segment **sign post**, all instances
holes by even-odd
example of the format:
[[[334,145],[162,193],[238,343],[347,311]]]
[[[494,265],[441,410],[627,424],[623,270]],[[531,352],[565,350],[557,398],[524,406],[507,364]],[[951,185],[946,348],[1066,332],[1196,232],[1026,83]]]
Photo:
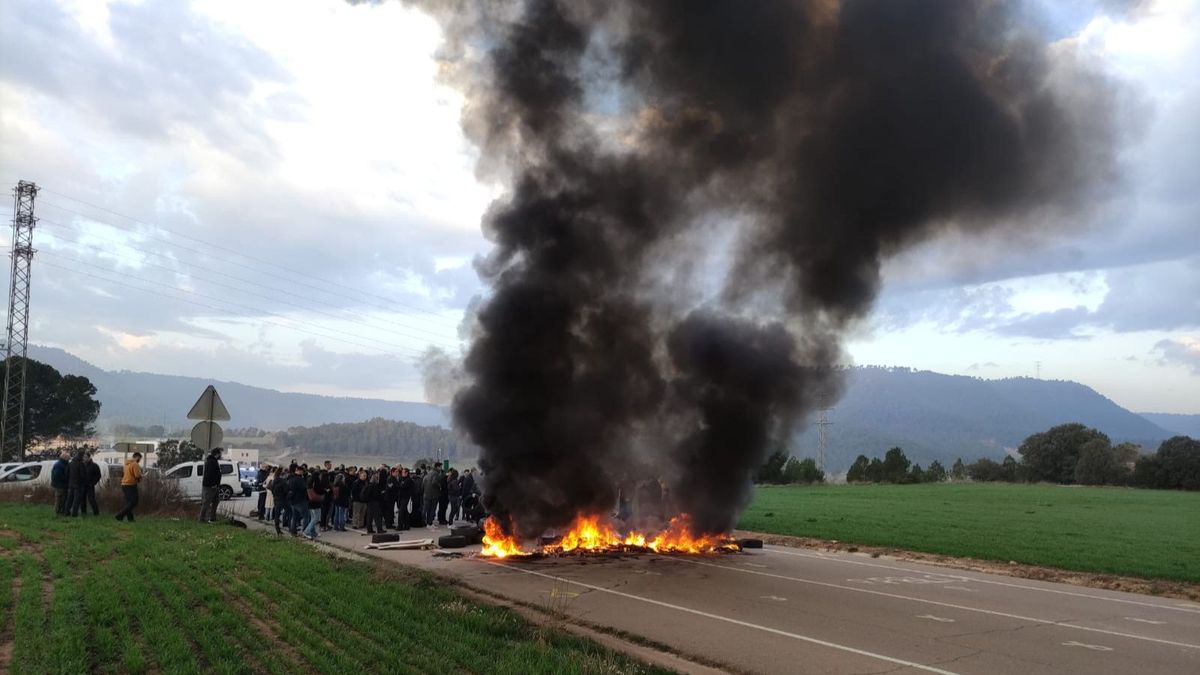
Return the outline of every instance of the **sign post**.
[[[227,421],[231,419],[229,413],[214,386],[209,384],[188,413],[187,420],[200,420],[193,428],[191,434],[191,441],[206,452],[220,445],[223,439],[223,431],[216,421]]]

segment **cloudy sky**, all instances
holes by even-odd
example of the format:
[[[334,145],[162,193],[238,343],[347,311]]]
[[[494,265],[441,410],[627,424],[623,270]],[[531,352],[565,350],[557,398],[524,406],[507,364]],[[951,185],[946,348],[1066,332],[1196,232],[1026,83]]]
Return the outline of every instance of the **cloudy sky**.
[[[463,311],[483,292],[471,262],[490,247],[478,228],[480,214],[504,186],[483,184],[474,175],[475,154],[458,127],[462,96],[436,82],[439,30],[432,20],[395,3],[354,7],[336,0],[176,1],[0,0],[0,184],[32,179],[39,184],[31,341],[63,348],[101,367],[202,376],[294,391],[416,400],[423,395],[413,359],[431,344],[458,352]],[[849,351],[857,364],[899,365],[988,378],[1036,375],[1081,381],[1133,410],[1200,413],[1200,68],[1200,0],[1157,0],[1130,12],[1111,9],[1127,3],[1049,0],[1033,9],[1048,33],[1106,65],[1127,86],[1121,187],[1087,222],[1055,224],[1035,240],[936,241],[907,252],[886,266],[887,287],[872,318],[854,334]]]

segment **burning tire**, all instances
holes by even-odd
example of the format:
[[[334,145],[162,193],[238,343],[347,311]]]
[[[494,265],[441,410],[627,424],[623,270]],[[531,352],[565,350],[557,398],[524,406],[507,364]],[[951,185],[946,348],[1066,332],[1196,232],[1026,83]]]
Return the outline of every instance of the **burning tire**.
[[[468,540],[465,536],[452,534],[450,535],[441,536],[438,540],[438,546],[441,548],[451,549],[452,548],[462,548],[468,545]]]
[[[750,538],[737,539],[738,544],[743,549],[763,549],[763,540]]]
[[[380,534],[373,534],[371,537],[371,543],[383,543],[398,542],[400,538],[399,534],[391,533],[382,533]]]
[[[451,528],[451,536],[463,536],[469,543],[476,544],[481,542],[484,533],[479,527],[473,526],[457,526]]]

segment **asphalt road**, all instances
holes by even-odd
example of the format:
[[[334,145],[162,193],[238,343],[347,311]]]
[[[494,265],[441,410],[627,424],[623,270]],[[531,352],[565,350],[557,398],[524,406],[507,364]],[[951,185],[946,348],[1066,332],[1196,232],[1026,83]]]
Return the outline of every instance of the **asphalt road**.
[[[1200,604],[978,573],[860,555],[768,546],[764,550],[699,558],[642,555],[617,559],[566,558],[496,561],[470,557],[446,560],[425,552],[363,552],[367,538],[358,533],[321,537],[328,543],[458,577],[468,585],[643,637],[736,670],[765,673],[940,673],[1029,675],[1054,674],[1200,673]],[[437,535],[420,529],[413,536]]]

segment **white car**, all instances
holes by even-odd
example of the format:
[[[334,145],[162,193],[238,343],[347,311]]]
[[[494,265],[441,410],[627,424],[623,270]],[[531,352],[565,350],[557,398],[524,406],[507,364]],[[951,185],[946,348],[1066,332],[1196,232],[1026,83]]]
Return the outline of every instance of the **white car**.
[[[184,496],[190,499],[200,499],[202,492],[202,483],[204,467],[204,461],[183,462],[170,468],[162,477],[166,479],[178,481],[179,489]],[[221,479],[218,489],[219,499],[224,500],[230,499],[236,494],[241,494],[243,490],[240,480],[239,463],[227,460],[219,460]]]
[[[6,463],[0,464],[0,479],[11,470],[21,466],[22,462],[13,462],[11,463]]]

